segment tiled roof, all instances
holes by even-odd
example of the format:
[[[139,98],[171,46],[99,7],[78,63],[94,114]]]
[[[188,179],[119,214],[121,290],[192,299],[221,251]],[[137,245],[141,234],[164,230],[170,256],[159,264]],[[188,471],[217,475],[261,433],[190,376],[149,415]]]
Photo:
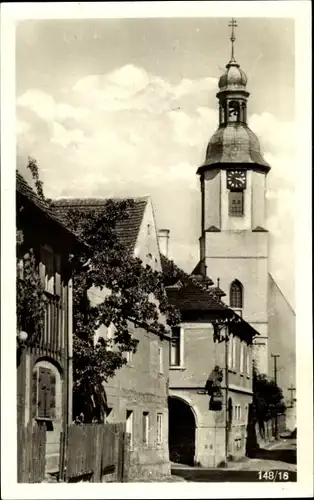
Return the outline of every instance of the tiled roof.
[[[60,226],[74,237],[73,232],[69,230],[69,228],[64,224],[62,220],[51,206],[37,195],[32,188],[18,171],[16,171],[16,189],[17,193],[25,197],[26,198],[37,207],[49,218],[56,223],[60,225]]]
[[[236,321],[232,322],[231,331],[240,336],[247,335],[249,339],[259,334],[254,328],[231,309],[219,300],[212,294],[214,287],[207,290],[204,286],[195,280],[193,276],[188,275],[163,255],[161,255],[161,261],[163,273],[166,278],[166,284],[170,282],[171,271],[175,270],[177,278],[173,279],[171,285],[166,286],[166,290],[169,303],[175,307],[181,312],[182,318],[185,316],[193,320],[194,315],[206,317],[206,313],[209,313],[213,319],[230,319],[234,318]],[[181,286],[173,286],[178,280]],[[219,287],[215,287],[221,291]]]
[[[170,304],[176,307],[181,311],[226,311],[228,308],[210,295],[209,293],[203,290],[196,284],[191,281],[185,282],[181,288],[167,288],[167,294]]]
[[[124,201],[131,200],[134,202],[127,210],[127,217],[121,221],[118,221],[116,225],[116,231],[119,237],[125,246],[129,251],[133,251],[136,243],[141,224],[146,206],[148,201],[148,197],[143,197],[141,198],[130,198],[124,199]],[[76,208],[82,209],[87,212],[104,211],[106,204],[111,200],[123,201],[122,199],[116,198],[112,199],[106,198],[63,198],[65,199],[53,200],[53,204],[56,211],[65,224],[67,224],[67,214],[69,210]]]
[[[202,284],[198,279],[188,275],[165,256],[161,255],[162,270],[165,277],[165,281],[168,299],[171,304],[181,311],[227,310],[228,308],[216,299]],[[172,287],[179,279],[181,283],[181,287]]]

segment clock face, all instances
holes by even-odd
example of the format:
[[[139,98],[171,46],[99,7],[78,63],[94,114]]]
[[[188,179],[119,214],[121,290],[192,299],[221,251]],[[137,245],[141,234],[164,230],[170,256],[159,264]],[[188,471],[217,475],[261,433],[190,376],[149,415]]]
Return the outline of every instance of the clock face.
[[[246,185],[246,172],[242,170],[234,170],[230,171],[227,171],[227,188],[230,189],[245,189]]]

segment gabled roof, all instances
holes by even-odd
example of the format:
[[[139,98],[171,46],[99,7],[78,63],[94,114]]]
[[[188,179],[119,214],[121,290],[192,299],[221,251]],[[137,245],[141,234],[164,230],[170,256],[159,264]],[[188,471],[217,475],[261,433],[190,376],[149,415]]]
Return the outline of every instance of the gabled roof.
[[[137,239],[143,217],[149,198],[147,197],[143,197],[139,198],[86,198],[65,198],[52,201],[55,210],[59,217],[63,220],[64,224],[67,224],[68,216],[67,218],[68,211],[77,208],[81,209],[87,212],[93,212],[97,211],[101,213],[105,208],[108,201],[126,201],[130,200],[134,202],[127,210],[127,217],[122,220],[117,222],[116,227],[116,231],[121,241],[130,252],[133,252]]]
[[[62,220],[48,202],[42,199],[38,196],[20,173],[16,170],[16,190],[18,194],[27,199],[30,203],[36,207],[47,217],[52,221],[60,226],[64,230],[72,236],[78,239],[70,229],[66,226]]]

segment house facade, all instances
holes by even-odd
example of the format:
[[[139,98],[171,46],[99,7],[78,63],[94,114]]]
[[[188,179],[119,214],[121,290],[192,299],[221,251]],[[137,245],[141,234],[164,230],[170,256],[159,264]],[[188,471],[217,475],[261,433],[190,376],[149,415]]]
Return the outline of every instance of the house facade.
[[[26,342],[19,349],[17,360],[17,424],[20,428],[34,422],[47,427],[46,458],[46,472],[57,471],[59,466],[60,440],[60,433],[65,430],[71,413],[72,395],[72,292],[71,269],[69,265],[69,254],[73,252],[78,244],[77,238],[63,225],[48,205],[37,196],[21,175],[16,173],[17,228],[23,232],[23,242],[17,249],[21,275],[23,279],[23,258],[32,248],[38,267],[42,286],[44,291],[45,309],[44,326],[40,336],[33,340],[31,331],[26,331],[27,337]]]
[[[127,362],[105,385],[107,408],[106,421],[113,423],[126,421],[127,432],[131,435],[130,452],[130,464],[129,477],[139,478],[146,478],[170,474],[170,466],[168,444],[168,391],[170,335],[161,337],[155,332],[136,327],[130,323],[130,329],[133,337],[139,341],[136,353],[126,353]],[[161,271],[160,253],[153,208],[149,197],[134,199],[134,205],[129,209],[128,218],[117,223],[116,230],[121,240],[132,255],[141,259],[144,265],[148,265],[157,271]],[[84,210],[102,210],[107,200],[99,198],[89,199],[62,199],[55,201],[57,211],[64,215],[68,209],[75,207],[84,208]],[[107,293],[92,286],[88,294],[92,305],[101,302]],[[106,328],[103,324],[95,334],[95,342],[100,336],[108,340],[114,336],[114,324]]]
[[[170,352],[169,401],[169,439],[170,459],[175,462],[208,467],[217,467],[228,459],[244,456],[246,452],[246,434],[248,421],[249,407],[252,402],[252,339],[257,333],[252,327],[227,307],[214,295],[195,280],[181,280],[167,287],[168,300],[180,310],[182,321],[179,327],[173,329]],[[214,382],[216,372],[220,372],[221,406],[214,407],[207,389],[205,390],[207,380]],[[162,260],[165,274],[170,262],[163,256]],[[222,324],[226,325],[220,330]]]

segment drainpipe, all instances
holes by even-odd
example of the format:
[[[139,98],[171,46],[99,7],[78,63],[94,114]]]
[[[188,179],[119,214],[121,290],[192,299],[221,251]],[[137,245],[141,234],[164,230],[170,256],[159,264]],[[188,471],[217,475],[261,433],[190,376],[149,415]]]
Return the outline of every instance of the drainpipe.
[[[228,415],[228,348],[229,328],[227,324],[226,328],[225,337],[225,459],[226,465],[227,467],[228,459],[228,445],[229,435],[228,426],[229,422]]]

